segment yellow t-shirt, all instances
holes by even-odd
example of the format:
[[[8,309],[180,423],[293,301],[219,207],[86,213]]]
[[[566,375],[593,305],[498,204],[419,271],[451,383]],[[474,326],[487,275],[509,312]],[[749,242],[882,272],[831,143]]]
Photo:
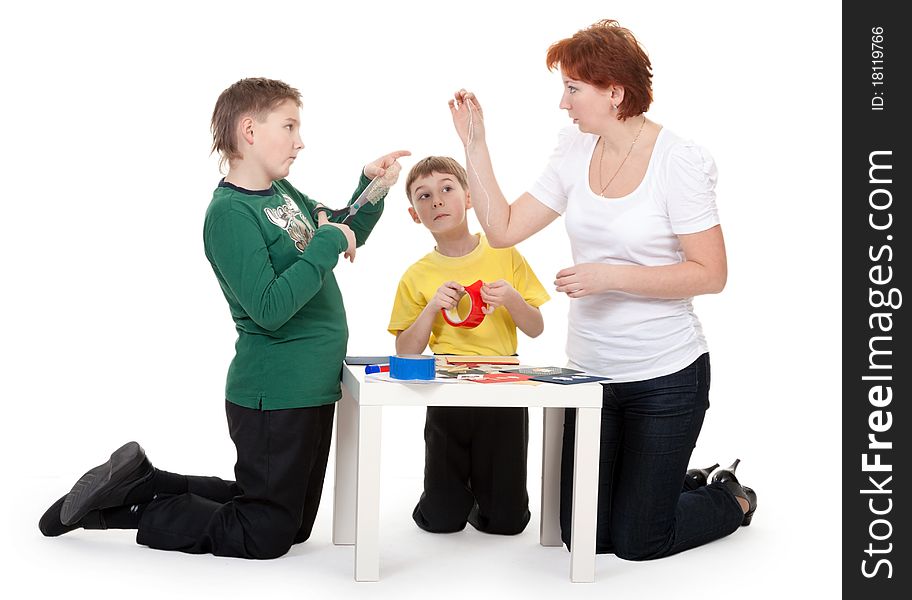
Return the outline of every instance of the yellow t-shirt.
[[[478,280],[489,283],[503,278],[532,306],[537,307],[551,299],[525,260],[515,248],[494,249],[489,246],[484,236],[479,234],[479,243],[473,251],[462,257],[447,257],[434,250],[409,267],[400,280],[392,310],[388,330],[395,335],[411,326],[442,284],[451,280],[467,286]],[[437,354],[505,356],[515,354],[517,347],[516,326],[507,309],[501,306],[485,317],[481,324],[471,329],[449,326],[438,311],[433,324],[429,344],[432,351]],[[464,316],[469,310],[470,300],[466,294],[460,302],[456,312]]]

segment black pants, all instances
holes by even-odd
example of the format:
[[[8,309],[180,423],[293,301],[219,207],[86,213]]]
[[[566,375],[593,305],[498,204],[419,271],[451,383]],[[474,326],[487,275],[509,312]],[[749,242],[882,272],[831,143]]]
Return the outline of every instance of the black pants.
[[[684,475],[709,405],[710,369],[709,354],[704,354],[688,366],[675,373],[644,381],[604,384],[600,447],[596,547],[597,553],[611,553],[628,560],[648,560],[668,556],[718,539],[738,530],[744,513],[735,497],[720,484],[712,484],[693,490],[682,490]],[[563,541],[570,547],[573,459],[576,411],[568,409],[565,418],[562,459],[560,520]]]
[[[484,407],[428,407],[425,428],[426,456],[424,491],[413,513],[414,520],[422,529],[436,533],[455,532],[463,529],[468,521],[477,529],[487,533],[511,535],[520,533],[529,521],[527,482],[528,411],[523,408]]]
[[[236,482],[210,477],[188,476],[188,494],[160,495],[146,506],[138,528],[137,542],[158,549],[246,558],[265,559],[283,556],[292,545],[306,540],[310,536],[320,501],[329,451],[335,405],[267,411],[246,408],[225,402],[230,435],[237,449]]]

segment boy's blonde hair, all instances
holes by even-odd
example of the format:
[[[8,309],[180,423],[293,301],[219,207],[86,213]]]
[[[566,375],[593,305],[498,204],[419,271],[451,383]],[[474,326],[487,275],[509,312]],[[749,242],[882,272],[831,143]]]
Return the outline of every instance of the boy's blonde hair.
[[[219,166],[220,172],[226,161],[240,157],[236,132],[238,121],[242,116],[252,114],[259,121],[265,120],[266,115],[284,101],[292,99],[300,109],[302,104],[300,91],[281,81],[263,78],[245,78],[235,83],[223,91],[218,98],[212,115],[211,128],[213,137],[212,152],[218,152],[220,156]]]
[[[454,176],[465,191],[469,190],[467,182],[466,170],[455,160],[449,157],[435,156],[429,156],[417,162],[410,170],[406,179],[406,194],[411,203],[411,187],[415,180],[419,178],[428,176],[435,172],[443,174],[449,174]]]

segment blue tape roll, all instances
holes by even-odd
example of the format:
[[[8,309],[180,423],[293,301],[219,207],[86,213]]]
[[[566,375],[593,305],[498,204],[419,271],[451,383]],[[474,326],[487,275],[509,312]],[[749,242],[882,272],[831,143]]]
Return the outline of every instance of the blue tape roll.
[[[390,357],[390,377],[394,379],[405,380],[433,380],[435,377],[435,360],[433,356],[419,355],[395,355]]]

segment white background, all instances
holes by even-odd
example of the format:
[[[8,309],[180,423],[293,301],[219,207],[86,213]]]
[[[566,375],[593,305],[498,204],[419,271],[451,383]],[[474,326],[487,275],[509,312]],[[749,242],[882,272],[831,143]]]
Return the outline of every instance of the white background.
[[[835,2],[632,2],[450,3],[161,2],[141,9],[130,3],[20,3],[2,8],[2,211],[3,333],[0,513],[5,521],[0,585],[5,597],[223,597],[227,594],[474,597],[517,596],[695,598],[707,593],[761,599],[777,593],[833,598],[839,590],[840,280],[840,16]],[[495,170],[506,195],[517,198],[537,177],[568,118],[558,108],[561,80],[543,66],[547,45],[607,16],[632,29],[653,59],[655,101],[649,117],[710,149],[719,166],[718,202],[728,249],[730,279],[723,294],[694,301],[712,349],[712,402],[692,465],[743,459],[738,476],[758,491],[760,507],[751,526],[705,547],[659,561],[638,564],[600,555],[595,585],[570,585],[567,552],[537,546],[539,432],[533,427],[529,470],[534,519],[523,536],[504,539],[468,531],[448,537],[420,533],[408,517],[421,486],[423,413],[412,408],[385,411],[380,584],[352,583],[352,549],[330,544],[332,465],[313,538],[277,561],[257,562],[153,551],[136,545],[126,532],[75,532],[54,541],[39,536],[38,516],[84,472],[130,438],[141,442],[156,466],[173,471],[231,477],[234,453],[224,421],[223,388],[235,336],[227,307],[201,248],[202,218],[219,175],[208,128],[214,100],[227,85],[245,76],[279,77],[302,90],[304,148],[289,177],[300,190],[330,205],[344,204],[364,163],[394,149],[411,149],[414,158],[440,153],[464,160],[445,102],[462,85],[476,92],[484,105]],[[346,301],[352,354],[392,353],[392,337],[385,331],[396,282],[404,269],[434,245],[428,233],[408,218],[401,184],[391,192],[383,219],[354,264],[342,263],[335,269]],[[520,336],[520,352],[527,363],[562,364],[568,301],[552,291],[553,274],[571,262],[562,219],[519,247],[554,297],[543,309],[547,331],[535,341]]]

